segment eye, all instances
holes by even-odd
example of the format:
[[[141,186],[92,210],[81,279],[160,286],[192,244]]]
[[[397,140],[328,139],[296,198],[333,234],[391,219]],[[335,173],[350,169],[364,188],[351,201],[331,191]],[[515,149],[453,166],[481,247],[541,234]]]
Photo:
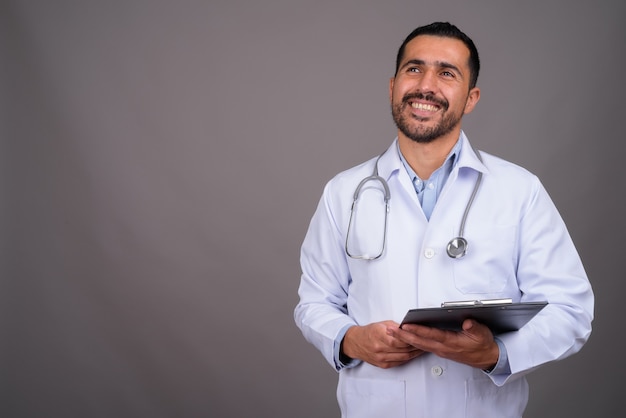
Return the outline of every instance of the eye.
[[[420,72],[420,69],[417,67],[410,67],[406,70],[409,72],[413,72],[418,73]]]
[[[444,77],[448,77],[452,78],[456,76],[455,75],[453,72],[449,71],[442,71],[442,73],[441,73]]]

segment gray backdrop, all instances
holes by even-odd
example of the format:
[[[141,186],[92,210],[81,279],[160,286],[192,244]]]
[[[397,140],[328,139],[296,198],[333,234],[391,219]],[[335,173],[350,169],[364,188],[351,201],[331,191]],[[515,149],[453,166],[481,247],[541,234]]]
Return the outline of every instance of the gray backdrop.
[[[395,134],[389,111],[387,91],[397,47],[412,28],[436,20],[450,20],[475,39],[482,57],[481,102],[463,126],[471,140],[480,148],[523,165],[540,176],[568,224],[596,291],[597,307],[592,338],[580,354],[531,374],[531,398],[526,417],[603,417],[620,407],[626,368],[620,343],[625,276],[620,261],[626,208],[623,183],[625,88],[624,77],[625,3],[620,0],[454,1],[436,2],[396,0],[374,1],[101,0],[13,1],[0,1],[0,128],[1,144],[0,417],[338,417],[335,396],[336,374],[303,339],[291,319],[299,278],[299,247],[325,182],[333,175],[384,150]]]

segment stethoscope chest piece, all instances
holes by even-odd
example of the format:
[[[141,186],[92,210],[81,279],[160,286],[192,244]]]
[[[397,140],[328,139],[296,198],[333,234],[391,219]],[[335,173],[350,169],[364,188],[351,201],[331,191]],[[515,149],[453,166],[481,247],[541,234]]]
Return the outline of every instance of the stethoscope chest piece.
[[[462,237],[456,237],[449,241],[447,248],[447,254],[452,258],[459,258],[463,257],[466,253],[468,245],[468,243],[466,239]]]

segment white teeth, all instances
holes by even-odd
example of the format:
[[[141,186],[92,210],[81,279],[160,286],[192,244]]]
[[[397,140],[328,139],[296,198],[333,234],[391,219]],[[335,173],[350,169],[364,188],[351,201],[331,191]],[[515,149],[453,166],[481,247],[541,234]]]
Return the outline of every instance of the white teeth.
[[[410,105],[415,109],[428,111],[432,111],[431,112],[437,111],[437,107],[429,104],[426,104],[414,102]]]

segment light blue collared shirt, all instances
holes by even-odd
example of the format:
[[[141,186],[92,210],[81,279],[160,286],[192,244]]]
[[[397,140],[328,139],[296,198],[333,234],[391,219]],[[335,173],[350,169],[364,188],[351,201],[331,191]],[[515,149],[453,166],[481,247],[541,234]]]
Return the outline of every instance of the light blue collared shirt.
[[[426,180],[421,179],[413,170],[408,163],[398,147],[398,153],[402,162],[410,177],[425,215],[429,220],[440,193],[457,161],[461,146],[461,140],[457,142],[450,152],[441,166],[431,174],[430,178]]]

